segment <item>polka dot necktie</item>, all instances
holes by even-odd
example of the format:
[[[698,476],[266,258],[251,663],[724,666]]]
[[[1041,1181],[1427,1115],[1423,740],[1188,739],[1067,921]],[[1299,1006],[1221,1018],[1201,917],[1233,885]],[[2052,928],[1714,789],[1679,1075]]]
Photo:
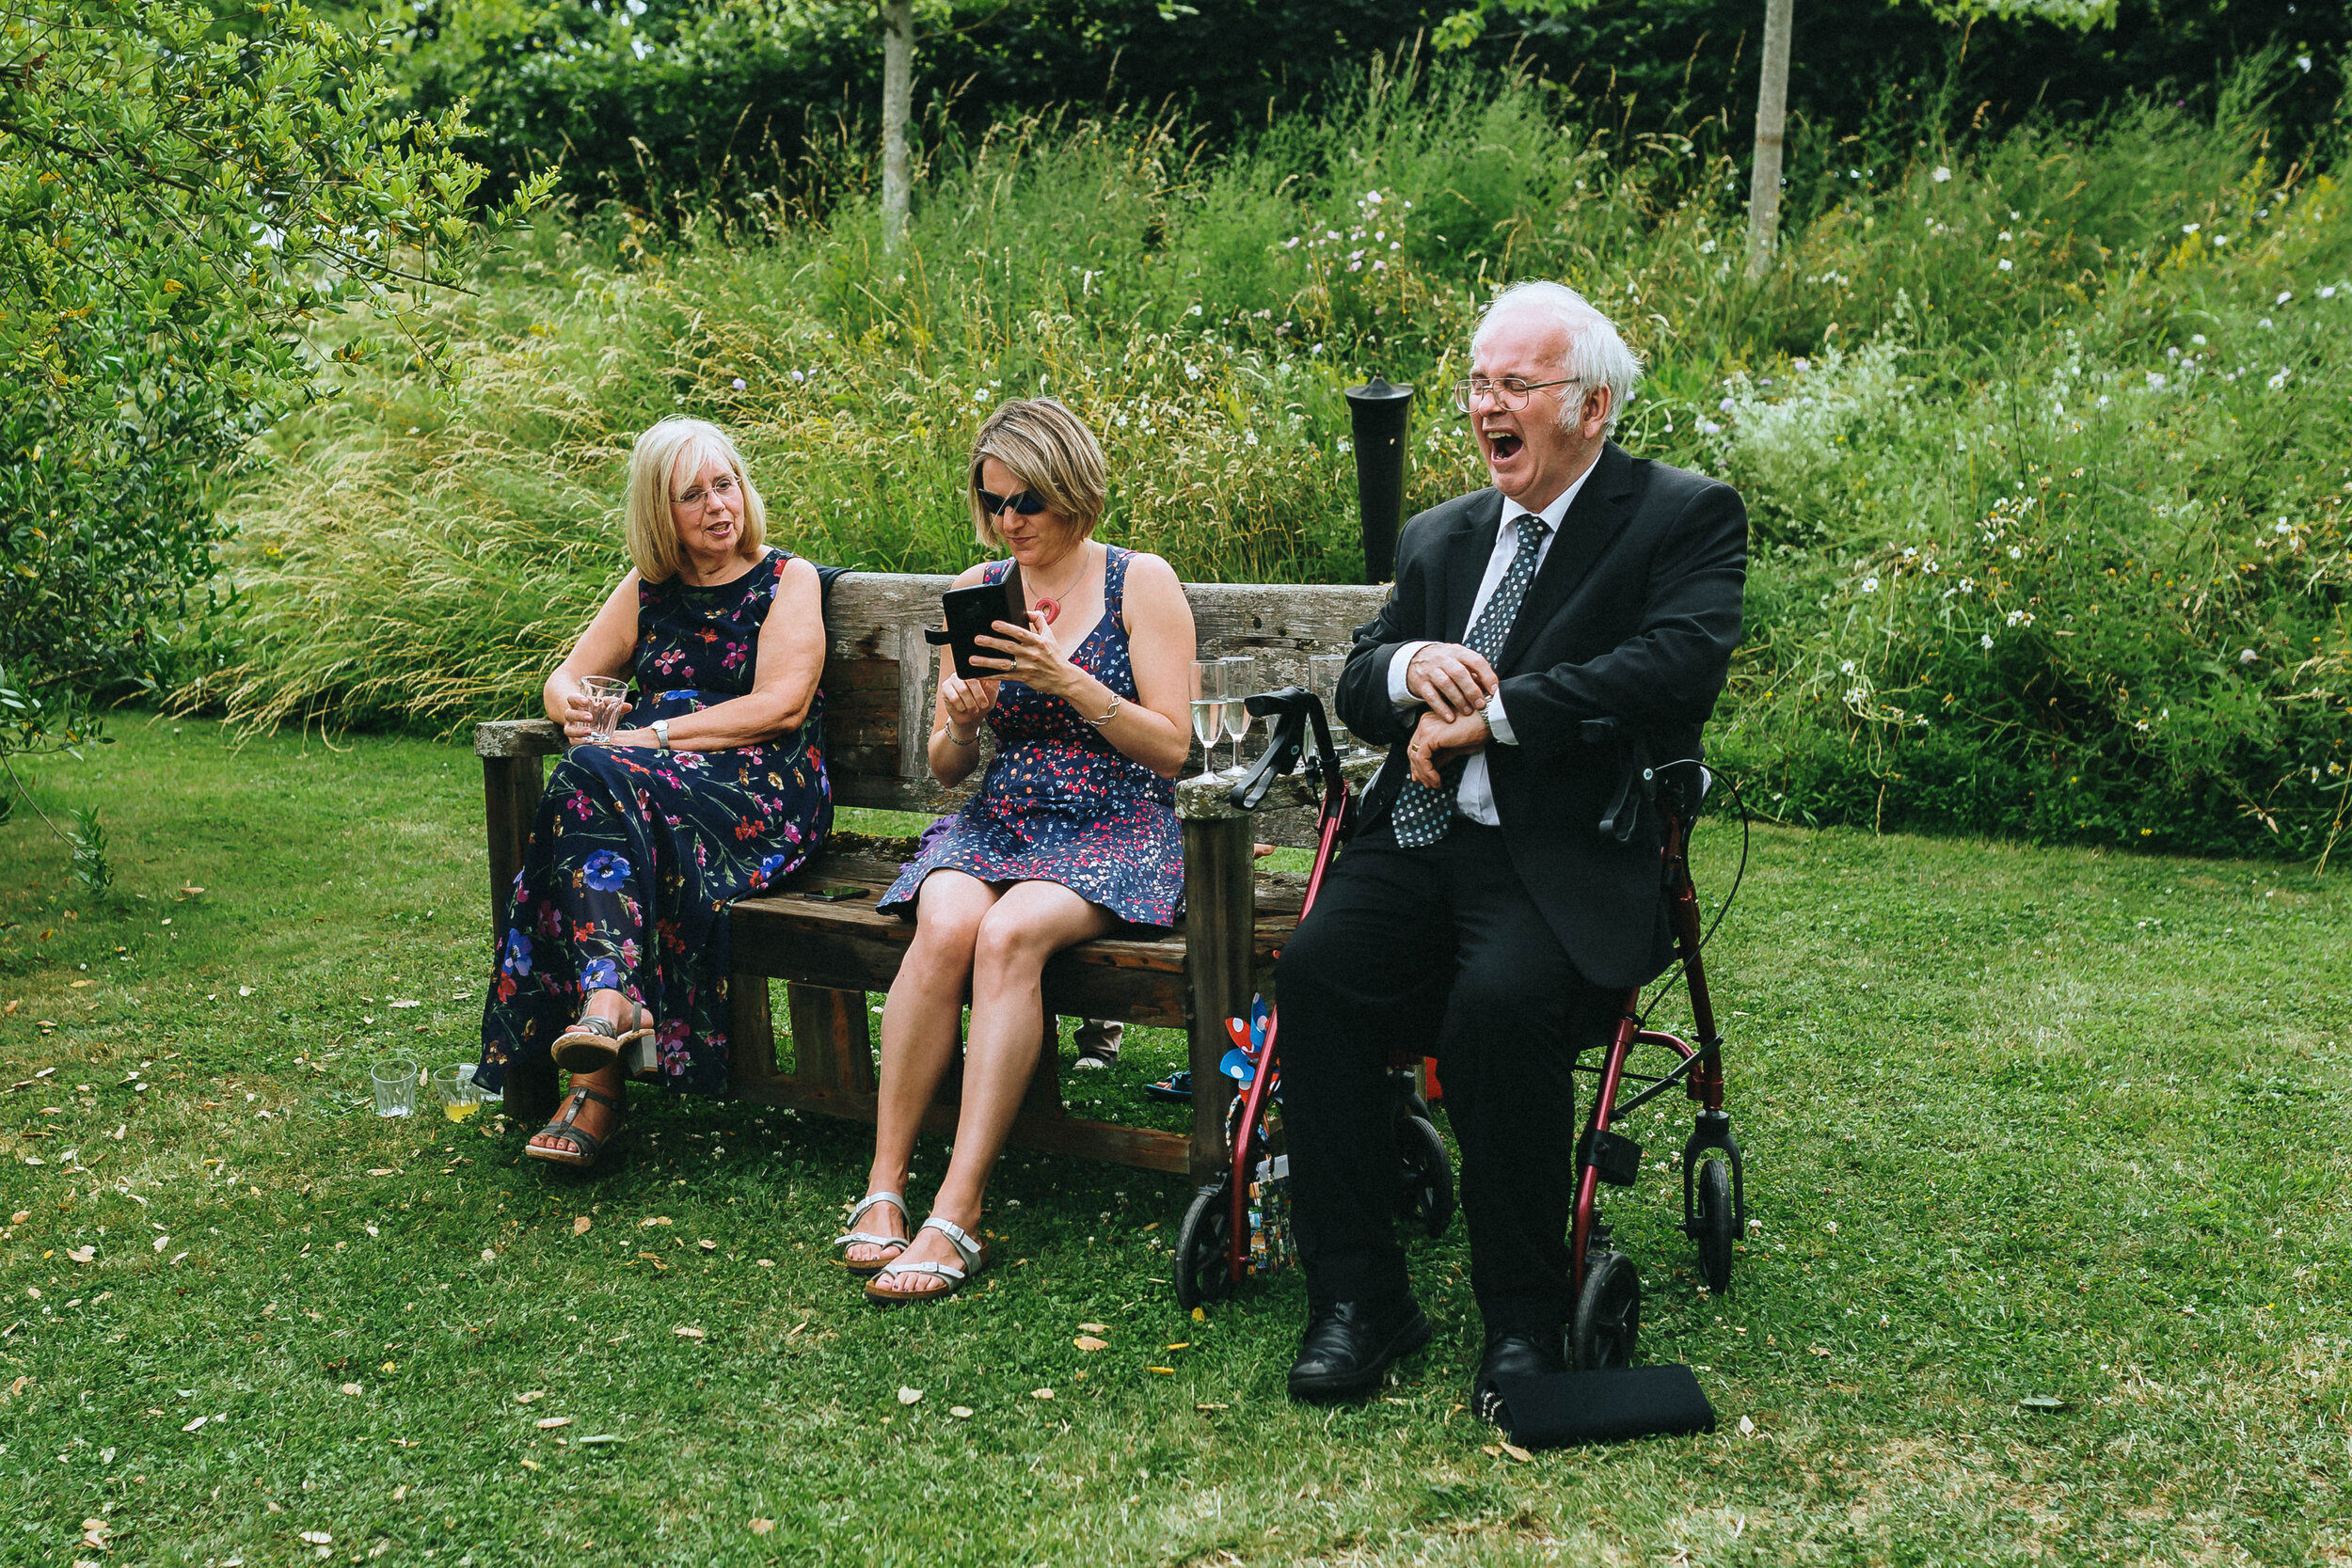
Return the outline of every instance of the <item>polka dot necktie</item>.
[[[1518,536],[1515,553],[1504,575],[1468,635],[1467,645],[1493,663],[1510,631],[1533,577],[1549,526],[1539,515],[1522,514],[1518,520]],[[1450,831],[1454,814],[1455,797],[1469,758],[1463,757],[1449,763],[1442,772],[1442,787],[1433,790],[1409,778],[1402,785],[1393,809],[1394,832],[1400,847],[1418,847],[1438,843]]]

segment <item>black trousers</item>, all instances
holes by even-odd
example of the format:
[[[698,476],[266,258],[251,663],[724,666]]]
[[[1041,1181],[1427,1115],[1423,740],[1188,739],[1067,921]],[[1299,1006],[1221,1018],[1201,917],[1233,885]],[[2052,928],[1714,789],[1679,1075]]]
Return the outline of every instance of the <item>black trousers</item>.
[[[1295,1229],[1312,1304],[1388,1297],[1408,1291],[1405,1255],[1394,1235],[1397,1155],[1384,1061],[1391,1049],[1438,1057],[1449,1119],[1461,1150],[1460,1201],[1472,1250],[1472,1287],[1489,1334],[1555,1329],[1572,1314],[1567,1233],[1573,1207],[1574,1091],[1570,1069],[1577,1052],[1607,1045],[1624,996],[1600,990],[1579,974],[1525,890],[1498,830],[1457,818],[1447,837],[1428,847],[1400,847],[1386,825],[1348,845],[1279,963],[1279,1038]]]

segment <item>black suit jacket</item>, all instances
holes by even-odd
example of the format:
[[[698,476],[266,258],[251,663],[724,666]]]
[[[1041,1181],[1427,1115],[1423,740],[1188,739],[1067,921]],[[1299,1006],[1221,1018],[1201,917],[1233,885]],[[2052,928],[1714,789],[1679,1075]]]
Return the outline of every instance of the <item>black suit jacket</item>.
[[[1515,744],[1486,749],[1500,827],[1525,884],[1572,962],[1590,982],[1612,989],[1641,984],[1662,971],[1672,952],[1661,879],[1659,814],[1645,809],[1631,841],[1621,846],[1597,830],[1617,784],[1616,749],[1583,744],[1582,721],[1610,716],[1645,740],[1657,764],[1699,755],[1701,730],[1724,687],[1740,628],[1747,525],[1742,500],[1726,483],[1633,456],[1611,440],[1566,514],[1495,664]],[[1388,670],[1401,643],[1422,639],[1460,642],[1502,524],[1502,496],[1492,487],[1445,502],[1409,520],[1398,546],[1395,589],[1375,621],[1358,629],[1336,705],[1353,733],[1390,751],[1363,802],[1362,830],[1379,826],[1408,772],[1405,752],[1420,710],[1397,710],[1388,699]]]

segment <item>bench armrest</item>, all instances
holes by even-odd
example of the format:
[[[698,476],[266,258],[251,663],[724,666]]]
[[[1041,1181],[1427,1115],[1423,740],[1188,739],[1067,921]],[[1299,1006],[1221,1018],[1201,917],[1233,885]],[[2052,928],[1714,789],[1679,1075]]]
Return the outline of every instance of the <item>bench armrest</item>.
[[[484,721],[475,726],[474,750],[477,755],[484,758],[532,757],[560,753],[567,748],[563,729],[548,720],[532,720]]]
[[[1176,784],[1176,816],[1184,821],[1204,821],[1242,817],[1253,815],[1232,805],[1232,780],[1197,781],[1189,779]],[[1321,784],[1294,771],[1272,781],[1258,811],[1318,806],[1322,799]],[[1342,761],[1342,772],[1359,792],[1377,771],[1385,757],[1378,754],[1350,756]]]

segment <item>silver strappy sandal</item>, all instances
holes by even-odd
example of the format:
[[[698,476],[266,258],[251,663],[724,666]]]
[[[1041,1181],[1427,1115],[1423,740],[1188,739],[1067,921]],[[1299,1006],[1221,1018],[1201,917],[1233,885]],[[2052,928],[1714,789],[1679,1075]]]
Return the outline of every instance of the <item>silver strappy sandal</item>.
[[[946,1236],[962,1261],[962,1266],[924,1260],[895,1259],[883,1265],[867,1283],[864,1291],[868,1300],[883,1306],[939,1299],[953,1295],[987,1264],[987,1243],[975,1240],[960,1227],[935,1215],[926,1219],[916,1232],[935,1230]],[[947,1282],[943,1289],[899,1291],[881,1288],[892,1275],[919,1275]]]
[[[584,1015],[566,1029],[550,1046],[550,1055],[557,1066],[572,1073],[593,1073],[611,1067],[620,1060],[624,1046],[654,1033],[654,1019],[649,1009],[635,1004],[635,1025],[625,1029],[592,1013]]]
[[[900,1194],[893,1192],[874,1192],[863,1196],[849,1216],[850,1230],[834,1239],[834,1246],[864,1244],[881,1247],[897,1247],[902,1252],[909,1243],[908,1238],[869,1232],[858,1228],[859,1222],[868,1210],[885,1205],[898,1211],[903,1222],[912,1218]],[[870,1278],[887,1266],[893,1259],[852,1260],[845,1257],[837,1260],[846,1271],[856,1277]]]

